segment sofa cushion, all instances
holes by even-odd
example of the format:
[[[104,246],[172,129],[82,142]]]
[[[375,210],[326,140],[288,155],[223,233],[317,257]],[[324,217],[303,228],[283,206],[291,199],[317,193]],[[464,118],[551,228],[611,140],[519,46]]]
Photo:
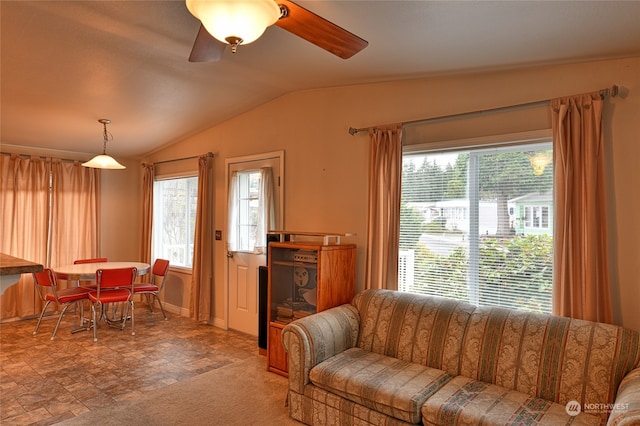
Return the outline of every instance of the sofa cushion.
[[[358,309],[360,316],[360,330],[357,346],[366,350],[445,371],[454,376],[459,374],[459,362],[464,332],[471,314],[476,309],[473,305],[450,299],[406,293],[388,290],[370,289],[356,295],[352,303]]]
[[[640,367],[629,373],[622,381],[618,390],[618,395],[616,400],[612,407],[605,408],[612,408],[607,425],[610,426],[627,426],[640,425],[640,404],[638,396],[640,396]],[[587,406],[586,409],[591,408]],[[596,406],[595,409],[600,408]]]
[[[583,413],[576,416],[569,415],[565,406],[499,386],[459,376],[452,379],[426,401],[422,408],[423,421],[425,425],[555,425],[570,425],[574,426],[591,425],[601,425],[601,417]]]
[[[310,372],[310,380],[315,385],[371,409],[410,423],[419,423],[421,419],[421,408],[424,402],[453,377],[443,371],[356,348],[351,348],[315,366]]]
[[[471,316],[467,328],[462,351],[460,375],[515,390],[563,405],[574,399],[582,405],[601,404],[614,401],[616,392],[622,378],[640,363],[640,342],[639,333],[612,325],[560,317],[499,308],[478,307]],[[608,412],[603,412],[599,416],[606,422]]]
[[[387,415],[378,411],[370,409],[312,384],[305,385],[304,393],[289,392],[288,398],[289,412],[292,418],[308,425],[319,426],[409,426],[413,424]]]

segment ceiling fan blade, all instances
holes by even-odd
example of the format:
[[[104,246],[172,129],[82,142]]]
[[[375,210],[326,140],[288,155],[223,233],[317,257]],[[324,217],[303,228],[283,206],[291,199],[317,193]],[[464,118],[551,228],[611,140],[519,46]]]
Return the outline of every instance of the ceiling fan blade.
[[[279,5],[284,6],[287,10],[286,15],[281,18],[274,24],[310,42],[331,53],[344,59],[348,59],[363,49],[368,45],[367,41],[342,28],[306,9],[288,0],[276,0]]]
[[[201,24],[197,35],[189,58],[189,62],[214,62],[219,61],[224,51],[226,44],[219,41],[212,36],[205,28],[202,24]]]

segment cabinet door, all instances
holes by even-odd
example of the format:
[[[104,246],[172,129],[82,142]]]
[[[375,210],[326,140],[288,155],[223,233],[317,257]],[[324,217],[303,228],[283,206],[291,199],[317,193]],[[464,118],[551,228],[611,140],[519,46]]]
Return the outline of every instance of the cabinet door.
[[[288,375],[288,361],[286,352],[281,342],[282,330],[279,326],[269,326],[269,337],[268,366],[270,371],[286,376]]]
[[[270,297],[269,301],[270,317],[270,322],[277,322],[281,324],[286,324],[292,321],[293,317],[293,308],[292,304],[294,299],[294,288],[293,277],[294,273],[293,258],[293,249],[276,247],[271,249],[270,268]]]
[[[293,248],[273,247],[271,251],[270,268],[270,306],[271,322],[276,322],[280,324],[286,324],[296,319],[316,313],[317,287],[317,250]]]

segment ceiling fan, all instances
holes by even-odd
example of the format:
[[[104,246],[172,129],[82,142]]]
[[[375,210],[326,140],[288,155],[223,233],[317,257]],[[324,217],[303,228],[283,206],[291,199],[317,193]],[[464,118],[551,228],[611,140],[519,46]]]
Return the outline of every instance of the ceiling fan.
[[[267,27],[274,24],[343,59],[348,59],[369,45],[367,41],[291,1],[285,0],[186,0],[187,7],[192,14],[201,21],[200,27],[189,58],[189,62],[208,62],[220,60],[226,46],[230,44],[233,54],[240,44],[247,44],[259,38]]]

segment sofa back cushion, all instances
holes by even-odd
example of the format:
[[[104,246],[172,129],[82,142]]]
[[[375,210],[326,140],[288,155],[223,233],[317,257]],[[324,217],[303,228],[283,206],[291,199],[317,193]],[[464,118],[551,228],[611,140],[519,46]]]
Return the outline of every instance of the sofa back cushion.
[[[640,363],[640,344],[639,333],[612,325],[541,314],[498,308],[478,307],[471,315],[464,340],[460,362],[460,375],[498,385],[562,404],[574,400],[584,404],[606,404],[614,401],[616,391],[623,377]]]
[[[367,290],[357,294],[352,303],[360,313],[360,330],[357,346],[365,350],[438,369],[443,370],[452,375],[459,374],[459,361],[465,328],[475,306],[450,299],[418,295],[387,290]]]

